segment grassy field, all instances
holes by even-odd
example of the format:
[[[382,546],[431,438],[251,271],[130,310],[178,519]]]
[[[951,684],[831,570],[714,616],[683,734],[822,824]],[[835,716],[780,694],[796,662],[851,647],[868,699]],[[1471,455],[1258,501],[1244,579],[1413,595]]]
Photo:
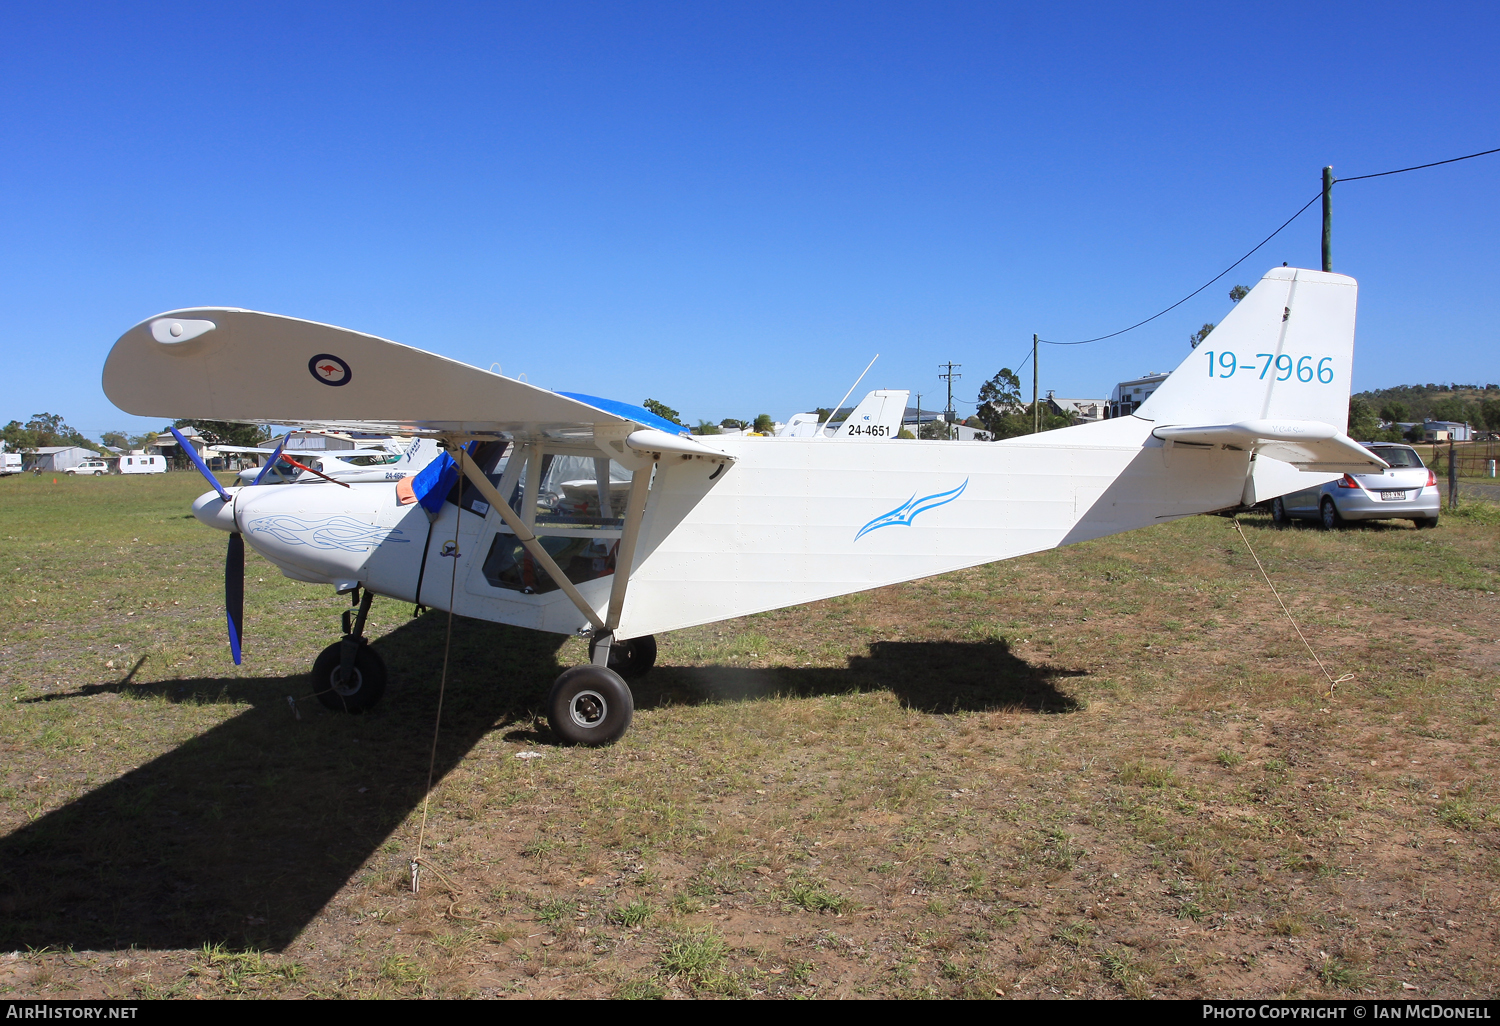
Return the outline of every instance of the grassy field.
[[[560,748],[535,713],[555,675],[585,657],[580,641],[457,620],[424,853],[435,869],[410,893],[448,618],[377,599],[370,630],[392,673],[386,701],[361,717],[329,713],[307,696],[310,661],[336,636],[345,599],[285,579],[250,554],[245,665],[228,660],[220,598],[224,538],[189,516],[197,475],[0,480],[0,992],[9,996],[966,996],[1490,996],[1500,978],[1500,801],[1496,689],[1500,682],[1500,515],[1479,501],[1422,533],[1401,522],[1328,533],[1244,516],[1244,531],[1331,673],[1354,675],[1332,692],[1276,605],[1230,520],[1204,517],[875,592],[663,636],[658,668],[640,683],[634,730],[610,749]]]

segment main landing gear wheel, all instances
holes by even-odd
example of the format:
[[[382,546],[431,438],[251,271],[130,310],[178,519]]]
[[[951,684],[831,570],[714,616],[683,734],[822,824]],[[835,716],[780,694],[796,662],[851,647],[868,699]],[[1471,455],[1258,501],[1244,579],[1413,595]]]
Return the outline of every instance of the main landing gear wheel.
[[[1338,512],[1333,500],[1325,497],[1322,501],[1320,508],[1320,520],[1323,528],[1330,531],[1338,529],[1344,525],[1344,520]]]
[[[315,660],[312,670],[314,690],[317,698],[324,706],[335,711],[357,713],[374,706],[384,694],[387,678],[386,669],[381,657],[361,641],[352,666],[346,674],[342,669],[343,640],[329,645]]]
[[[626,733],[633,719],[633,699],[629,687],[618,673],[605,667],[586,665],[571,668],[563,672],[554,684],[548,697],[547,708],[548,719],[554,732],[568,743],[598,746],[614,742]]]
[[[1288,525],[1289,521],[1282,498],[1278,497],[1272,500],[1271,507],[1271,515],[1273,523],[1280,528]]]
[[[614,640],[610,648],[608,667],[624,678],[631,679],[643,676],[653,667],[657,657],[657,646],[654,636],[647,635],[627,640]],[[595,651],[595,645],[591,640],[589,648],[589,659],[593,662]]]

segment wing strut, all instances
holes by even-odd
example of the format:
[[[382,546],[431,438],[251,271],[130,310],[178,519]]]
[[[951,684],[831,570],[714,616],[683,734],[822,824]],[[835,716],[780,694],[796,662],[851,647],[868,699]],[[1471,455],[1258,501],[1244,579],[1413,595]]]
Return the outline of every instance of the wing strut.
[[[457,446],[457,462],[463,473],[497,512],[523,546],[594,627],[596,631],[602,632],[606,630],[604,622],[588,603],[505,499],[468,456],[462,446]],[[632,496],[635,490],[632,482]]]
[[[626,591],[630,577],[648,495],[650,480],[655,464],[649,464],[644,468],[633,471],[627,499],[622,537],[616,553],[615,570],[604,626],[595,631],[594,664],[606,666],[614,632],[621,618]]]

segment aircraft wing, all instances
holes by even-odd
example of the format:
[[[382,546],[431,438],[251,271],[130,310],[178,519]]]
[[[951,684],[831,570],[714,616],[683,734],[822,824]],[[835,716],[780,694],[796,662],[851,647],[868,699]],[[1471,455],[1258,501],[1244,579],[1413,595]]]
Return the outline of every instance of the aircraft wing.
[[[618,403],[611,410],[411,347],[355,331],[289,317],[232,308],[197,308],[173,311],[145,320],[125,333],[112,348],[103,371],[103,391],[122,410],[139,416],[215,420],[402,435],[487,434],[591,438],[596,427],[684,430],[641,409]]]
[[[1249,420],[1226,425],[1190,426],[1171,425],[1156,427],[1152,433],[1159,439],[1196,445],[1227,446],[1260,452],[1267,456],[1293,465],[1303,471],[1337,473],[1366,473],[1388,467],[1385,461],[1331,425],[1319,421]]]

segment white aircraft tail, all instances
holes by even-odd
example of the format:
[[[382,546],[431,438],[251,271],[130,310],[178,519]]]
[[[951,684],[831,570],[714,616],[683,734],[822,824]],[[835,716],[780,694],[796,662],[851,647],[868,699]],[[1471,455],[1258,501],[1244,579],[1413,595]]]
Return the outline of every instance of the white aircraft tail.
[[[869,392],[831,437],[847,439],[892,439],[900,432],[910,394],[908,390],[877,390]]]
[[[1330,273],[1284,267],[1271,269],[1134,414],[1157,425],[1152,433],[1167,443],[1249,449],[1309,471],[1340,472],[1386,465],[1346,436],[1352,365],[1357,289],[1355,279]]]
[[[1353,277],[1295,268],[1272,268],[1136,412],[1139,417],[1161,424],[1215,424],[1254,419],[1317,420],[1342,431],[1346,428],[1354,338],[1357,286]]]

